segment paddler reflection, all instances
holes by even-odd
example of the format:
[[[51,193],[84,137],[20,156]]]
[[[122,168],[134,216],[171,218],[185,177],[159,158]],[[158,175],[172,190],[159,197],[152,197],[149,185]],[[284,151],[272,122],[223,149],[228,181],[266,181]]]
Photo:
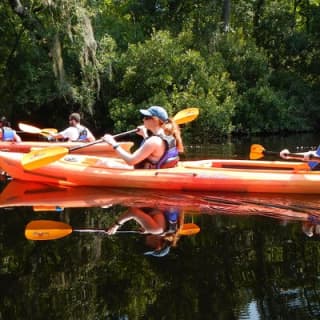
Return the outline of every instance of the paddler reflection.
[[[107,229],[83,228],[74,228],[65,222],[48,220],[35,220],[28,223],[25,229],[25,237],[30,240],[53,240],[63,238],[74,232],[89,233],[97,233],[110,235],[128,233],[133,233],[145,235],[145,243],[150,249],[143,254],[156,257],[165,257],[169,252],[171,247],[175,247],[178,241],[182,235],[187,236],[196,234],[201,230],[197,224],[184,222],[184,215],[180,209],[173,207],[162,210],[155,208],[145,208],[131,207],[119,217],[114,225]],[[141,230],[119,230],[123,225],[130,221],[135,221]],[[132,229],[129,225],[127,229]]]
[[[118,218],[114,225],[113,225],[106,231],[110,235],[114,235],[127,221],[134,220],[139,225],[141,233],[146,234],[145,239],[145,243],[151,249],[143,254],[158,257],[164,257],[170,252],[170,248],[176,246],[180,236],[184,233],[183,222],[184,215],[180,209],[173,207],[162,210],[155,208],[145,208],[131,207],[123,214]]]
[[[319,236],[320,234],[320,228],[319,219],[317,219],[313,217],[309,218],[309,221],[302,222],[302,230],[304,234],[308,237],[312,237],[315,235]]]

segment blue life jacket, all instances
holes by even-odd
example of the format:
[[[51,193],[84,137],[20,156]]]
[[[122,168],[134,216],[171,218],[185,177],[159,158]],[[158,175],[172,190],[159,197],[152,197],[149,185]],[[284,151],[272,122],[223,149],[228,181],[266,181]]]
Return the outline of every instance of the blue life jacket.
[[[166,233],[174,233],[178,230],[179,226],[179,216],[180,212],[178,208],[170,208],[164,211],[165,218],[166,216],[167,228]]]
[[[78,141],[86,141],[87,139],[87,128],[82,126],[79,128],[77,128],[79,132],[79,136],[77,140]]]
[[[178,150],[176,146],[176,140],[173,136],[159,135],[159,137],[163,139],[166,142],[167,148],[164,154],[158,162],[156,166],[157,169],[162,168],[164,168],[175,167],[177,163],[179,160],[179,154]]]
[[[311,170],[314,171],[319,171],[320,169],[320,162],[316,161],[309,161],[308,164]],[[318,146],[317,150],[315,152],[316,155],[319,156],[320,156],[320,146]]]
[[[149,160],[150,159],[145,159],[141,162],[135,165],[135,168],[138,169],[145,168],[147,163],[148,164],[150,168],[157,168],[155,169],[168,168],[175,167],[177,163],[179,160],[179,154],[178,150],[176,146],[176,141],[174,137],[173,136],[169,136],[162,134],[164,135],[156,135],[159,137],[165,142],[166,146],[166,150],[163,155],[159,160],[159,161],[155,163]],[[145,141],[145,139],[142,143],[142,145]]]
[[[5,127],[3,127],[2,130],[2,141],[12,141],[16,140],[14,138],[14,132],[11,128]]]

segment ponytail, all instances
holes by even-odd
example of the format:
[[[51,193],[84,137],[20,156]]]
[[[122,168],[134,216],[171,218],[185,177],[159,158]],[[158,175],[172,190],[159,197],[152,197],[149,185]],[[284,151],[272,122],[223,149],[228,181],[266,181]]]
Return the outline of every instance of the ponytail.
[[[180,128],[176,122],[171,118],[169,118],[167,122],[163,124],[164,133],[167,135],[172,135],[176,140],[176,146],[178,150],[179,153],[183,153],[184,152],[184,148],[181,136],[181,133]]]

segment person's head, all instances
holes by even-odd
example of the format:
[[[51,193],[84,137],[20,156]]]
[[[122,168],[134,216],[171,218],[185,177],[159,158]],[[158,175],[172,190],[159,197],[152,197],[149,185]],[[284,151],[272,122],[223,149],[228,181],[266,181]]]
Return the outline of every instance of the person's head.
[[[140,109],[140,113],[143,115],[143,119],[144,125],[149,130],[153,131],[162,126],[169,121],[169,118],[167,112],[163,107],[157,106],[152,106],[147,109]]]
[[[146,245],[148,245],[148,247],[152,248],[152,250],[145,252],[144,255],[158,257],[163,257],[167,255],[170,251],[171,246],[169,241],[167,241],[164,237],[156,235],[150,235],[146,236]]]
[[[308,237],[312,237],[314,234],[314,225],[312,223],[308,222],[303,222],[302,226],[302,230]]]
[[[157,128],[162,127],[166,135],[172,135],[176,138],[177,146],[179,152],[183,152],[184,150],[179,126],[169,117],[167,111],[163,107],[159,106],[152,106],[147,109],[140,109],[140,112],[143,116],[144,126],[148,129],[152,131]]]
[[[69,116],[69,120],[70,124],[74,125],[80,123],[81,118],[79,113],[71,113]]]
[[[10,125],[10,124],[6,118],[6,116],[5,118],[4,116],[0,118],[0,127],[9,127]]]

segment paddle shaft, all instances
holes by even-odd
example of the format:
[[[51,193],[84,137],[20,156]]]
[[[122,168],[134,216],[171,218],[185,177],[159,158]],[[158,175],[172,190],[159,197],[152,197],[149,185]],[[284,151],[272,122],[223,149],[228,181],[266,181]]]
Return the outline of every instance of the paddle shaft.
[[[279,152],[265,150],[265,149],[262,145],[256,144],[251,145],[250,159],[256,160],[261,158],[266,155],[274,155],[279,157],[281,153]],[[284,155],[286,160],[299,160],[307,162],[311,161],[320,162],[320,156],[314,155],[313,154],[309,155],[308,159],[306,159],[304,153],[292,153],[288,152],[283,154],[282,153],[282,157]]]
[[[107,230],[103,229],[88,229],[85,228],[81,229],[75,229],[71,230],[74,232],[87,233],[100,233],[107,234]],[[144,234],[144,232],[128,230],[119,230],[118,232],[117,230],[115,234]]]
[[[297,153],[287,153],[286,155],[287,159],[297,160],[310,161],[315,161],[320,162],[320,157],[315,155],[311,155],[310,154],[309,159],[305,159],[303,154]],[[267,150],[263,151],[263,154],[268,155],[278,155],[278,157],[280,153],[279,152],[271,151],[265,151]]]
[[[73,232],[96,233],[101,233],[109,235],[107,229],[84,228],[74,229],[66,223],[58,221],[42,220],[36,220],[28,223],[25,230],[25,235],[27,239],[32,240],[53,240],[62,238],[67,236]],[[182,235],[192,235],[196,234],[200,231],[200,227],[192,223],[188,223],[183,225],[181,230],[177,231]],[[116,230],[115,234],[133,233],[140,234],[150,234],[142,231],[120,230]]]
[[[263,155],[274,155],[279,156],[279,152],[273,151],[269,151],[266,150],[262,151]]]
[[[82,148],[89,147],[89,146],[97,144],[102,142],[104,141],[101,137],[101,139],[96,140],[90,143],[87,143],[84,145],[73,147],[69,149],[70,152],[76,150],[78,150]],[[118,138],[134,133],[136,133],[139,129],[135,128],[137,129],[135,129],[125,132],[114,135],[113,134],[113,138]]]
[[[293,153],[288,153],[287,155],[287,159],[300,160],[307,161],[311,161],[320,162],[320,157],[315,155],[311,155],[310,154],[309,159],[305,159],[303,154]]]

